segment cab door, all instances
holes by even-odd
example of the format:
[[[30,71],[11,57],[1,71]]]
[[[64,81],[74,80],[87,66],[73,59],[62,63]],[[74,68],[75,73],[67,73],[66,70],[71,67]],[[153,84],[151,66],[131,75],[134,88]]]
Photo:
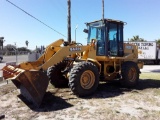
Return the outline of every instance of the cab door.
[[[123,23],[110,22],[108,25],[108,55],[111,56],[123,56],[124,53],[123,48]]]
[[[101,27],[100,26],[97,30],[97,51],[96,55],[99,56],[105,56],[106,52],[105,47],[106,38],[105,40],[106,36],[105,38],[105,26]]]

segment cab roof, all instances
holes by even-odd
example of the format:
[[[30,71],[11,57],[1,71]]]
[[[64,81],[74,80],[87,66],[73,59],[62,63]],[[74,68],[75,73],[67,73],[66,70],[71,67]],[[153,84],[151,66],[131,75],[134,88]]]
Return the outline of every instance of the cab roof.
[[[113,22],[125,24],[127,23],[119,20],[108,19],[106,18],[105,17],[104,22]],[[94,20],[96,21],[85,23],[88,24],[95,23],[96,22],[103,21],[103,19],[99,20]]]

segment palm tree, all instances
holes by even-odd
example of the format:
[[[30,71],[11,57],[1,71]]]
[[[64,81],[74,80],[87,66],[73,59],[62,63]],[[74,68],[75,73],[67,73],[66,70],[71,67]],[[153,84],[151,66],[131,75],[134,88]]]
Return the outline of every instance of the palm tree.
[[[160,39],[156,39],[158,40],[155,40],[159,47],[160,49]]]
[[[158,40],[154,40],[159,44],[160,44],[160,39],[156,39]]]
[[[129,39],[129,41],[136,42],[137,41],[142,42],[147,40],[143,40],[145,39],[139,37],[139,35],[135,35],[137,36],[133,36],[133,38]]]

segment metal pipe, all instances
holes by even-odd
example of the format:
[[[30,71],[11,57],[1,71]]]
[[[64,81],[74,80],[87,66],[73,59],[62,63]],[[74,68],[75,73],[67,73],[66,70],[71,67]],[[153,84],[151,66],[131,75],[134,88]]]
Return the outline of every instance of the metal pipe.
[[[78,25],[76,25],[75,32],[75,43],[76,41],[76,31],[78,27]]]

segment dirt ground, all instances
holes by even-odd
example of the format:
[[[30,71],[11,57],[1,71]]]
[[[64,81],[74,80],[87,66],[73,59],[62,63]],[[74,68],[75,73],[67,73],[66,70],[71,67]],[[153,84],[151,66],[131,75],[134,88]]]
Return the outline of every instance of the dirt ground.
[[[130,89],[122,88],[117,81],[110,83],[100,83],[100,84],[97,90],[93,95],[83,98],[79,98],[72,94],[69,88],[65,88],[61,89],[53,88],[50,84],[41,105],[38,109],[30,103],[26,101],[26,99],[21,96],[15,86],[11,83],[6,85],[0,86],[0,119],[11,120],[50,120],[54,119],[59,120],[89,120],[87,119],[96,120],[106,120],[110,119],[119,120],[129,120],[127,119],[134,120],[158,120],[160,115],[160,80],[141,79],[138,86],[134,89]]]

